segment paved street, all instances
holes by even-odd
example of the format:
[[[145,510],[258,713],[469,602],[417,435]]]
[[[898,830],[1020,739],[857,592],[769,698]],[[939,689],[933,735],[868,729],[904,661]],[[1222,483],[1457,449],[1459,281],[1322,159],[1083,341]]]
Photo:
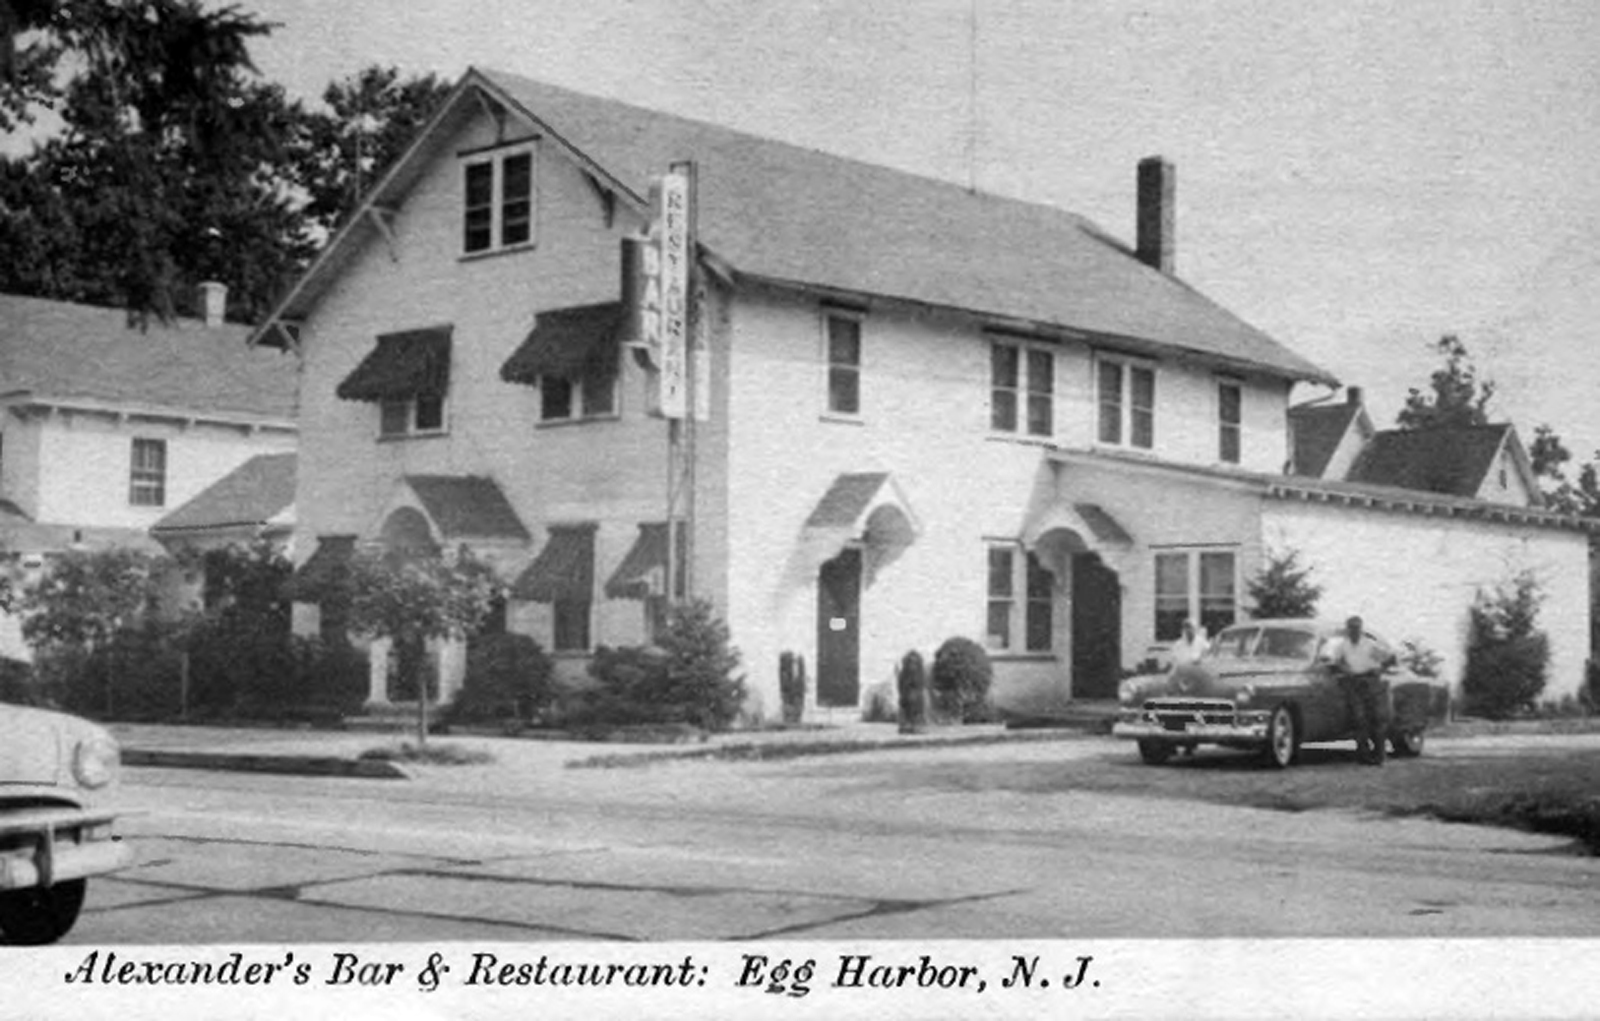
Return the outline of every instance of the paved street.
[[[253,775],[189,770],[129,769],[124,793],[138,866],[92,884],[85,915],[68,942],[97,943],[472,940],[672,940],[792,938],[1286,936],[1593,936],[1600,932],[1600,860],[1560,852],[1566,841],[1494,829],[1332,812],[1289,813],[1074,789],[1088,777],[1138,768],[1128,747],[1105,738],[844,755],[773,763],[688,762],[609,770],[563,769],[558,756],[532,742],[488,742],[502,751],[496,766],[422,768],[412,781]],[[1018,772],[1030,777],[1024,789],[1005,789]],[[1258,782],[1276,784],[1282,775],[1262,770]]]

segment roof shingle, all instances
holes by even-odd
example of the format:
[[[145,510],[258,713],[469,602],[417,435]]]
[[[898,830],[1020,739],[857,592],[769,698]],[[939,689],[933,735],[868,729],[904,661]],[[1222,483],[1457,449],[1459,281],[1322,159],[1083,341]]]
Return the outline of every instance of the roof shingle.
[[[1471,498],[1477,495],[1503,444],[1511,425],[1493,425],[1412,430],[1387,430],[1376,433],[1351,468],[1348,481],[1391,486]]]
[[[294,505],[297,456],[293,453],[258,454],[241,465],[162,518],[151,530],[153,534],[243,525],[263,525]]]

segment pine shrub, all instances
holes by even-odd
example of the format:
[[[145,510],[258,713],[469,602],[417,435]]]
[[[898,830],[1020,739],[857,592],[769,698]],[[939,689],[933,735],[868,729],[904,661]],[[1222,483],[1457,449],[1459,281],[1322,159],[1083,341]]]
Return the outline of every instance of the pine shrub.
[[[464,684],[450,707],[450,719],[462,721],[510,721],[531,722],[543,714],[555,697],[552,662],[538,642],[529,635],[508,632],[475,637],[469,640]]]
[[[793,725],[802,723],[807,694],[808,681],[804,657],[791,651],[785,651],[779,657],[779,678],[783,720],[785,724]]]
[[[899,729],[901,733],[921,733],[926,730],[928,700],[926,667],[923,658],[919,652],[911,650],[902,658],[896,677],[899,708]]]

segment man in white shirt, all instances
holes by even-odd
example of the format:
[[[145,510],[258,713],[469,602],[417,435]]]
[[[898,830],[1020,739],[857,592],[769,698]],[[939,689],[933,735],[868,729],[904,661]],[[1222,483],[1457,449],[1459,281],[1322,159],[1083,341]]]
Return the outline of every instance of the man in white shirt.
[[[1172,665],[1177,666],[1197,662],[1208,648],[1208,638],[1204,628],[1199,628],[1191,618],[1183,622],[1181,637],[1171,646]]]
[[[1386,726],[1385,687],[1381,673],[1395,662],[1395,657],[1381,648],[1364,631],[1364,623],[1358,615],[1347,619],[1344,633],[1329,644],[1322,657],[1336,673],[1354,727],[1358,760],[1366,764],[1382,766],[1385,758]]]

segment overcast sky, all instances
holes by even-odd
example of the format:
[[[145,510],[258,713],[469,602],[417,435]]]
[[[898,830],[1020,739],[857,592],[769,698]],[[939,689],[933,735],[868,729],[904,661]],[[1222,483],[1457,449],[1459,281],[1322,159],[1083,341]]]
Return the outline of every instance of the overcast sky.
[[[1211,297],[1349,382],[1365,386],[1380,426],[1390,425],[1409,385],[1421,385],[1437,362],[1428,345],[1444,332],[1458,332],[1500,390],[1499,409],[1529,438],[1536,423],[1550,421],[1582,459],[1600,446],[1600,3],[1584,0],[1517,3],[1482,0],[1298,0],[1152,0],[1142,3],[970,0],[677,0],[242,0],[242,5],[283,26],[253,50],[263,73],[305,96],[373,61],[454,77],[471,64],[489,67],[1081,212],[1124,239],[1133,236],[1133,171],[1138,158],[1160,152],[1178,165],[1177,272]]]

